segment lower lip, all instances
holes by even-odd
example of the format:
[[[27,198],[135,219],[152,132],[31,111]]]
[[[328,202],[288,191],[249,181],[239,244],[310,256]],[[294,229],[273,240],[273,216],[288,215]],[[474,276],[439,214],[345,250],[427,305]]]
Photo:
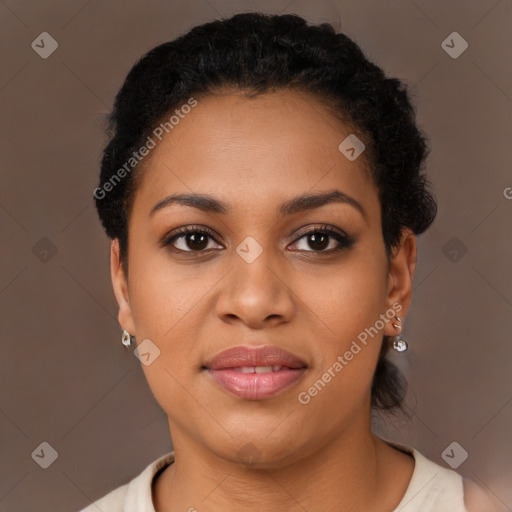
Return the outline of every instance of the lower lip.
[[[286,368],[274,372],[262,373],[243,373],[233,369],[207,370],[217,384],[231,393],[244,399],[249,400],[258,400],[271,397],[292,385],[300,379],[305,372],[305,368],[296,369]]]

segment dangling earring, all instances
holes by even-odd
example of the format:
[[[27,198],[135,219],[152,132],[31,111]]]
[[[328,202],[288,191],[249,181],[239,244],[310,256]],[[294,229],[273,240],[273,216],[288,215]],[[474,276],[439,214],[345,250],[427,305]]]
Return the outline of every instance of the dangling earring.
[[[407,350],[408,349],[408,345],[406,341],[402,338],[400,337],[401,325],[393,322],[393,326],[398,330],[398,335],[394,337],[393,344],[392,343],[393,349],[394,349],[399,352],[402,352]],[[401,319],[397,316],[395,315],[396,320],[401,323]]]
[[[131,344],[131,343],[135,341],[135,339],[128,331],[124,330],[123,329],[122,338],[122,342],[125,347],[129,347]]]

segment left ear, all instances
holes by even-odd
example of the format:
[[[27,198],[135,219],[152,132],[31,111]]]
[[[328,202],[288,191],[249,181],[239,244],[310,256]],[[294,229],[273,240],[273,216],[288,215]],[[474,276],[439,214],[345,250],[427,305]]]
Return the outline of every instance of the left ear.
[[[396,310],[398,316],[403,320],[409,308],[412,297],[412,291],[413,277],[416,265],[417,255],[416,237],[409,228],[404,228],[401,234],[401,238],[399,246],[393,249],[389,264],[388,283],[387,307]],[[390,322],[385,327],[385,334],[391,336],[398,334]]]

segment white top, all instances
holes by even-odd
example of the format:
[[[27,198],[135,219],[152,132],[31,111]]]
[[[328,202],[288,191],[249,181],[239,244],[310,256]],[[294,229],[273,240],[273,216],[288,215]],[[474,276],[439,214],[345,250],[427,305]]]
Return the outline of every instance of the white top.
[[[392,512],[468,512],[464,504],[463,491],[463,479],[459,474],[452,470],[444,468],[429,460],[413,448],[386,441],[390,444],[413,455],[415,462],[413,474],[405,494],[399,504]],[[119,487],[79,512],[132,512],[156,512],[152,500],[152,480],[156,473],[162,468],[174,462],[174,452],[169,452],[150,464],[137,476],[125,485]]]

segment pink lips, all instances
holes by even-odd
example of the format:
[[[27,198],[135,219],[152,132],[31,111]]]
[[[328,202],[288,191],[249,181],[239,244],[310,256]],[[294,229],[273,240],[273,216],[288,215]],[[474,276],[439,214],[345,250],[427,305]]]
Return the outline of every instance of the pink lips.
[[[218,385],[231,393],[247,400],[256,400],[271,397],[296,382],[304,373],[307,367],[306,363],[289,352],[270,345],[255,347],[239,346],[223,351],[207,363],[205,366],[208,373]]]

